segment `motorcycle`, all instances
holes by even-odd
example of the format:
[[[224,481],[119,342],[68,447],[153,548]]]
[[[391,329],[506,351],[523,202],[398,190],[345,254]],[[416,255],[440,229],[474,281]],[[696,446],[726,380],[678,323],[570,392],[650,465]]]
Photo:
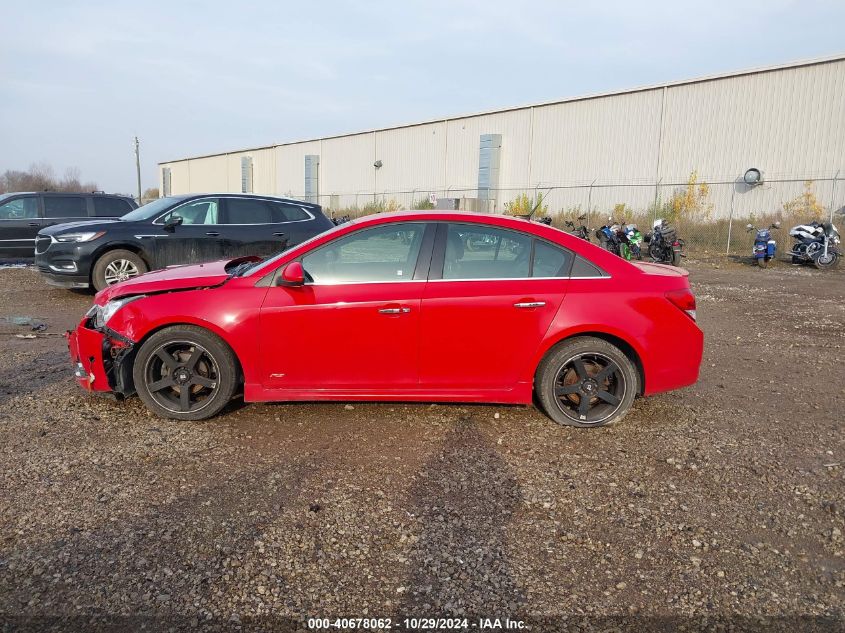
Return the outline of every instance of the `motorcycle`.
[[[677,233],[673,227],[667,223],[665,219],[659,219],[654,221],[653,226],[653,230],[644,236],[644,241],[649,244],[648,252],[653,261],[657,263],[668,263],[676,266],[680,266],[681,258],[684,257],[683,251],[685,244],[683,240],[677,237]]]
[[[809,224],[799,225],[792,228],[789,234],[796,240],[790,252],[793,264],[800,264],[811,263],[819,269],[827,269],[834,268],[838,263],[841,253],[838,247],[840,240],[840,234],[834,225],[829,222],[821,223],[814,221]]]
[[[588,227],[583,223],[587,216],[585,215],[579,215],[577,219],[582,223],[576,227],[573,221],[567,220],[565,221],[565,225],[570,229],[569,232],[583,240],[590,241]]]
[[[621,246],[624,235],[621,233],[619,225],[613,222],[612,218],[608,218],[608,222],[595,231],[600,247],[621,257]]]
[[[641,245],[643,242],[643,234],[638,230],[637,225],[633,224],[622,224],[622,230],[627,240],[622,242],[622,255],[627,261],[633,257],[638,260],[642,260],[642,252]]]
[[[776,252],[776,241],[772,238],[771,229],[780,229],[780,222],[775,222],[768,228],[756,228],[750,222],[746,227],[746,232],[756,231],[754,243],[752,250],[752,255],[757,265],[762,268],[766,268],[770,260],[774,259]]]
[[[342,215],[344,216],[336,217],[332,217],[331,220],[336,226],[347,222],[351,221],[351,217],[348,215]]]

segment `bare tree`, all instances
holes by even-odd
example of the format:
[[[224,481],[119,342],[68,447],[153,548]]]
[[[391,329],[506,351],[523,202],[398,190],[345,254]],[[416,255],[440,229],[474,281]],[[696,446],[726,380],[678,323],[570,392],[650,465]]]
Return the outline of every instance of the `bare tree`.
[[[45,191],[86,192],[98,190],[97,184],[91,181],[83,183],[80,180],[80,170],[75,167],[71,167],[66,170],[63,179],[57,179],[51,166],[43,162],[31,164],[29,171],[8,170],[0,174],[0,193],[23,191]]]

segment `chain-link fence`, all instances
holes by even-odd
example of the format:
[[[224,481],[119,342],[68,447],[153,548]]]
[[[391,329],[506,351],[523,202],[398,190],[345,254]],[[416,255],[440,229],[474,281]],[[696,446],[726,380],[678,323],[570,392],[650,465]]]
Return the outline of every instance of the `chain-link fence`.
[[[349,216],[353,218],[372,213],[405,209],[441,208],[500,213],[525,213],[538,205],[534,216],[550,216],[555,225],[565,229],[566,219],[581,224],[577,218],[583,214],[591,234],[610,219],[636,224],[645,233],[656,219],[664,218],[675,225],[691,253],[750,254],[754,233],[746,231],[746,223],[759,227],[779,220],[784,230],[775,236],[785,247],[788,243],[788,231],[791,226],[815,220],[835,220],[845,212],[845,179],[837,177],[767,179],[761,184],[750,186],[741,181],[702,182],[692,178],[685,182],[586,183],[554,185],[544,184],[529,188],[514,187],[483,191],[468,187],[456,187],[374,192],[370,191],[318,195],[315,200],[333,217]]]

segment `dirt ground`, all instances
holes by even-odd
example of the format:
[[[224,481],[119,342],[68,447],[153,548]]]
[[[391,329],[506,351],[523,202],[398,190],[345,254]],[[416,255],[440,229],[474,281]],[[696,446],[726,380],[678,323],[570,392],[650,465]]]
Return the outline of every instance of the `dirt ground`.
[[[0,269],[0,618],[5,630],[168,630],[266,630],[309,629],[308,618],[391,618],[392,629],[432,629],[404,618],[469,617],[468,629],[480,628],[479,617],[519,620],[534,630],[842,630],[845,625],[845,432],[845,271],[826,273],[781,264],[763,272],[742,261],[689,261],[706,343],[701,381],[687,390],[640,400],[619,425],[590,431],[558,427],[532,407],[366,404],[246,405],[206,423],[177,423],[151,417],[135,398],[123,403],[85,395],[73,381],[62,334],[91,304],[91,296],[46,287],[31,269]],[[48,327],[34,339],[15,337],[31,330],[8,317],[40,318]]]

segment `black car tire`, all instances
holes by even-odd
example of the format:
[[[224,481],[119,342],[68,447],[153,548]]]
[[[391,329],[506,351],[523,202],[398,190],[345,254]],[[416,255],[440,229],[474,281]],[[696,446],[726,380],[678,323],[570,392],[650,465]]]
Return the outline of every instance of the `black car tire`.
[[[136,356],[133,368],[133,378],[135,390],[148,409],[160,417],[188,421],[205,420],[218,414],[231,400],[239,383],[239,370],[235,355],[226,343],[216,335],[203,328],[190,325],[178,325],[159,330],[144,342]]]
[[[638,372],[629,358],[617,347],[602,339],[585,336],[566,340],[551,349],[546,355],[537,370],[534,383],[536,396],[547,415],[558,424],[586,428],[598,427],[621,420],[629,410],[639,390]],[[586,399],[586,407],[582,410],[582,397]]]
[[[109,266],[117,266],[122,269],[121,263],[126,262],[127,269],[131,271],[126,278],[137,276],[146,272],[149,270],[146,264],[142,258],[134,252],[123,249],[115,249],[102,254],[96,261],[92,270],[92,283],[95,289],[99,291],[117,282],[114,281],[110,282],[107,278]]]

